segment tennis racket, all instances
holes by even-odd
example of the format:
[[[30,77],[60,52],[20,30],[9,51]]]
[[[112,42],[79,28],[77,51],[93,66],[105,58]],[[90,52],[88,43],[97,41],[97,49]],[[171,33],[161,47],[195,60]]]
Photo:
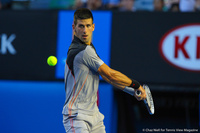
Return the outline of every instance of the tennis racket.
[[[151,92],[148,86],[147,85],[143,85],[144,90],[145,89],[146,94],[146,98],[147,99],[143,100],[146,106],[149,113],[149,114],[153,115],[155,111],[154,104]],[[141,95],[141,92],[140,91],[136,91],[136,95],[139,95],[137,96]]]

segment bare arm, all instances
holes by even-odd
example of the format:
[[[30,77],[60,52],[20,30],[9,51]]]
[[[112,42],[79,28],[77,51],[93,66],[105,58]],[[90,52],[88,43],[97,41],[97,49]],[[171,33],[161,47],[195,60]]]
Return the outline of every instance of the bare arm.
[[[125,86],[130,86],[132,82],[132,80],[125,75],[120,72],[113,69],[112,69],[104,63],[104,64],[99,67],[98,71],[100,75],[101,75],[104,80],[116,87],[122,90],[124,90]],[[140,92],[141,90],[141,95],[139,96],[133,95],[138,99],[136,100],[141,100],[145,98],[146,98],[145,90],[144,90],[142,86],[141,85],[138,89]]]
[[[131,84],[132,80],[125,75],[120,72],[113,69],[112,69],[104,63],[104,64],[99,67],[98,71],[100,75],[101,75],[103,79],[107,81],[109,83],[122,90],[126,87],[124,86],[129,86]]]
[[[104,80],[112,85],[117,88],[122,90],[126,87],[125,86],[117,84],[116,84],[108,79],[106,76],[102,75],[101,75]]]

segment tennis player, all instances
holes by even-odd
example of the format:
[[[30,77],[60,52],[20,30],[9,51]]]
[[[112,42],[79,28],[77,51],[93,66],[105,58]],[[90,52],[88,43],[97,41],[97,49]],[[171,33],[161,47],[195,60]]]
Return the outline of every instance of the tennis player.
[[[142,100],[146,98],[146,94],[144,88],[135,80],[129,78],[123,74],[118,71],[112,69],[108,66],[100,59],[95,50],[94,46],[91,41],[93,32],[95,28],[95,24],[93,22],[93,16],[90,10],[85,8],[82,8],[75,11],[74,16],[74,24],[72,25],[74,33],[74,38],[68,50],[66,63],[65,70],[65,83],[66,99],[65,104],[63,108],[63,122],[65,129],[67,133],[105,133],[105,127],[103,121],[104,117],[99,111],[97,104],[97,94],[99,83],[99,73],[104,80],[116,87],[136,97],[137,100]],[[137,96],[135,93],[134,89],[140,90],[141,95]]]

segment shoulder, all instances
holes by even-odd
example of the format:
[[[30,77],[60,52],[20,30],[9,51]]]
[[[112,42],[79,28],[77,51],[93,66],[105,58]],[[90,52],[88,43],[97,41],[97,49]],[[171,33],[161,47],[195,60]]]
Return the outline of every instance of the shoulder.
[[[85,51],[94,51],[94,48],[92,46],[88,45],[87,45],[85,49],[87,50]]]
[[[87,52],[96,53],[96,51],[92,46],[88,45],[87,47],[86,45],[85,51]]]

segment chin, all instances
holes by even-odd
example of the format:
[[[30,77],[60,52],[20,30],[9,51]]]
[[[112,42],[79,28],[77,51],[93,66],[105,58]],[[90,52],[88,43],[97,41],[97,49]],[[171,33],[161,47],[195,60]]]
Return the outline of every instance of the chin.
[[[85,43],[88,43],[89,41],[85,39],[83,39],[81,40]]]

